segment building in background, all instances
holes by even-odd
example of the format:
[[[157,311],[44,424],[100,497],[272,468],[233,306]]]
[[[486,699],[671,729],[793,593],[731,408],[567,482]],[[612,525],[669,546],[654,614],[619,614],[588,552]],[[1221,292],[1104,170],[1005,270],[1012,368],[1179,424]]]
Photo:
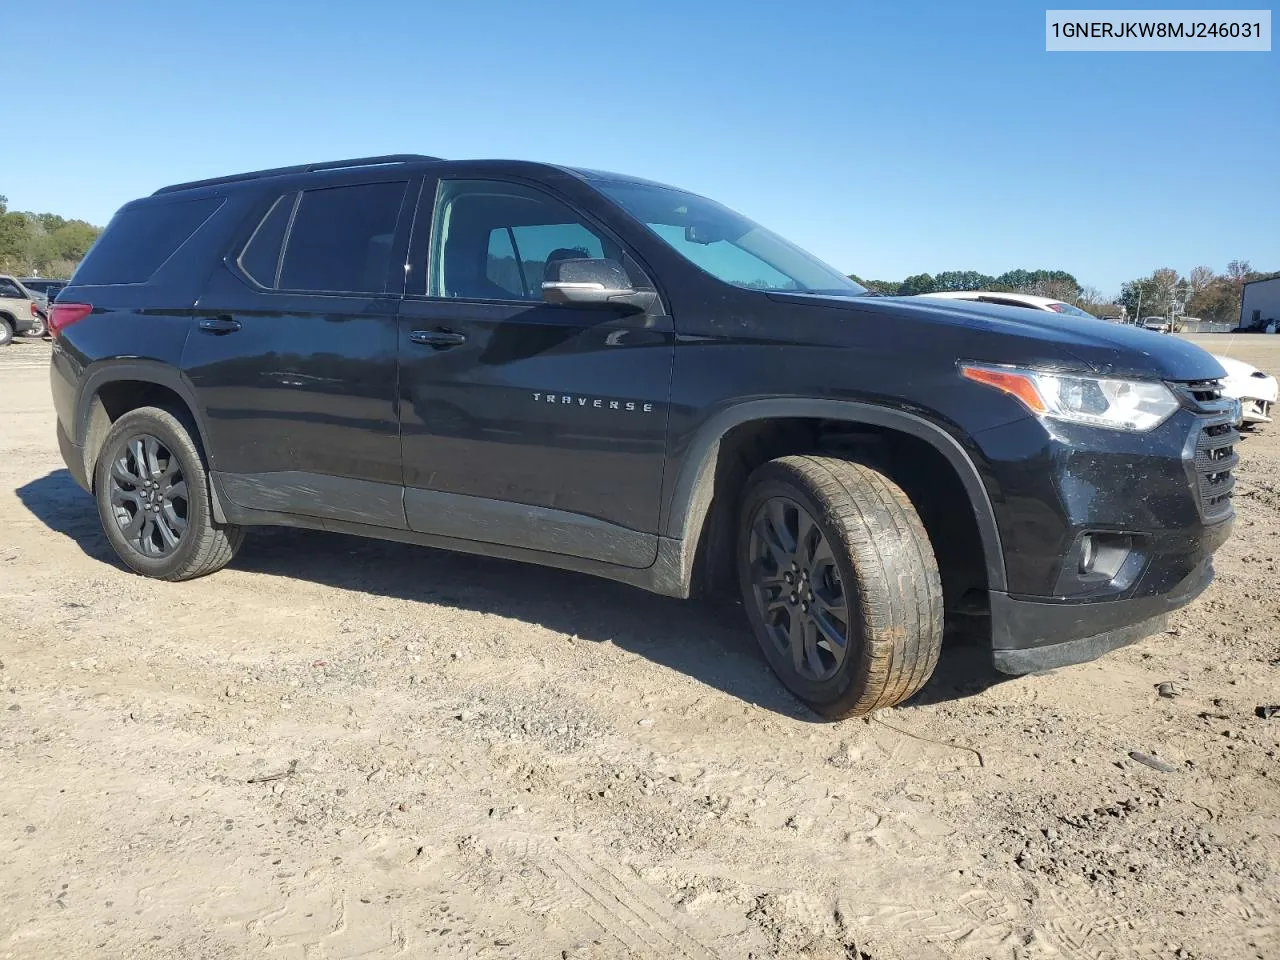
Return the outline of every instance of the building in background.
[[[1248,330],[1266,330],[1272,324],[1272,332],[1280,328],[1280,276],[1270,279],[1252,281],[1244,284],[1239,327]]]

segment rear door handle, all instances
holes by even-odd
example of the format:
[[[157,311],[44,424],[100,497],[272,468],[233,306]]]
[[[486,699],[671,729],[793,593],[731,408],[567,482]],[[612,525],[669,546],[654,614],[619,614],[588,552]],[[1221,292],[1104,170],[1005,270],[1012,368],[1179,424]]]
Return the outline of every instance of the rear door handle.
[[[409,333],[409,339],[414,343],[443,348],[461,345],[466,342],[466,335],[457,332],[440,330],[416,330]]]
[[[201,319],[198,324],[199,330],[216,335],[235,332],[240,330],[242,325],[239,321],[228,315]]]

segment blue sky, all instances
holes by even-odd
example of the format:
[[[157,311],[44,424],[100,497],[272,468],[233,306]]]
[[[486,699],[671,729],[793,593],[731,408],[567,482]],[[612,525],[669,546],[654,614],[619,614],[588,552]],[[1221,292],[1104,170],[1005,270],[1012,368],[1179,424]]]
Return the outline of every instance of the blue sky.
[[[46,210],[103,223],[121,203],[170,182],[289,163],[391,152],[537,159],[634,173],[708,194],[808,248],[842,270],[881,280],[949,269],[1063,268],[1106,293],[1158,266],[1223,268],[1230,258],[1250,259],[1257,269],[1280,269],[1280,53],[1048,54],[1044,48],[1044,6],[1023,3],[691,2],[382,2],[342,5],[240,0],[188,4],[63,0],[53,28],[28,33],[32,55],[23,70],[7,73],[14,103],[53,108],[58,119],[32,127],[26,152],[7,148],[0,162],[0,190],[13,208]],[[10,2],[11,20],[32,24],[45,20],[44,4]]]

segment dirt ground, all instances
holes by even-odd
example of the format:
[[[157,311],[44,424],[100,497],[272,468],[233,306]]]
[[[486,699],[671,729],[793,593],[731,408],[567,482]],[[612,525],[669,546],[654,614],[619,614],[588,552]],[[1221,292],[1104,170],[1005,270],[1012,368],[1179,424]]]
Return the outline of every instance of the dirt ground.
[[[1280,958],[1280,720],[1255,716],[1258,705],[1280,702],[1280,424],[1242,442],[1236,536],[1221,550],[1217,583],[1160,634],[1088,665],[1013,680],[992,675],[980,647],[950,641],[933,683],[914,701],[865,721],[820,723],[779,687],[735,611],[670,600],[579,575],[314,532],[256,530],[231,568],[200,581],[169,585],[126,573],[110,554],[91,501],[68,477],[56,450],[45,344],[21,342],[0,352],[6,415],[0,426],[0,958],[234,958],[791,958],[909,960],[936,958]],[[1202,342],[1280,373],[1280,337],[1201,338]],[[1159,758],[1168,773],[1130,760],[1131,750]]]

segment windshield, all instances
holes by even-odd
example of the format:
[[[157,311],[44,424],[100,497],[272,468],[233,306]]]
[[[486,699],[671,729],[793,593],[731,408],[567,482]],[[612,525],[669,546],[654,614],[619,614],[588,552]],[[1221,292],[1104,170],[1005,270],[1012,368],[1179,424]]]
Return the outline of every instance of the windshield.
[[[672,188],[640,183],[599,180],[592,185],[646,225],[678,253],[719,280],[749,289],[829,294],[849,297],[865,295],[868,290],[798,247],[716,202]]]

